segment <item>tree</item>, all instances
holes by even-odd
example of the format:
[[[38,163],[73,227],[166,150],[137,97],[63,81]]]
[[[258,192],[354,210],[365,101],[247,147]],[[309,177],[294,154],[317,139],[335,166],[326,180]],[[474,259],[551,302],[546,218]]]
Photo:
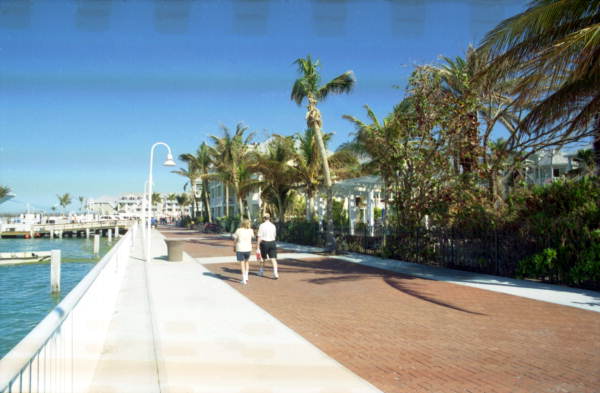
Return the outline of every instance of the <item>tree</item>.
[[[8,196],[11,191],[12,190],[8,187],[4,186],[0,186],[0,199],[4,198],[4,197]]]
[[[83,211],[83,206],[85,201],[85,197],[81,196],[79,196],[78,199],[80,203],[80,211]]]
[[[235,134],[231,134],[227,127],[222,126],[223,137],[210,136],[215,146],[210,149],[213,162],[219,178],[226,185],[226,214],[229,215],[228,206],[229,198],[228,187],[230,185],[236,197],[239,215],[243,215],[243,200],[247,191],[242,185],[246,177],[245,173],[249,164],[249,145],[254,137],[254,133],[243,135],[249,129],[241,123],[237,123]]]
[[[320,85],[321,81],[321,77],[318,70],[320,65],[318,60],[312,61],[310,54],[305,58],[299,58],[294,63],[298,66],[298,70],[301,76],[294,83],[291,94],[291,98],[297,105],[301,106],[303,101],[307,100],[307,113],[306,115],[307,127],[314,130],[323,170],[327,200],[326,220],[327,224],[327,229],[326,250],[330,252],[335,252],[336,247],[333,229],[333,216],[332,211],[333,197],[331,176],[325,147],[321,131],[322,125],[321,115],[317,106],[318,102],[325,100],[329,94],[334,94],[349,93],[353,87],[355,82],[352,71],[348,71],[334,78],[324,85]]]
[[[496,79],[519,78],[513,92],[517,97],[517,104],[533,103],[518,126],[531,138],[560,138],[562,143],[572,142],[594,134],[595,161],[600,169],[600,82],[600,0],[533,0],[527,10],[503,21],[486,35],[479,50],[489,52],[491,61],[484,73],[487,77]]]
[[[176,196],[176,200],[178,205],[182,208],[184,208],[190,204],[190,202],[188,194],[184,193],[177,195]]]
[[[160,194],[160,193],[153,192],[151,198],[152,202],[152,206],[157,205],[161,203],[162,203],[163,199]]]
[[[293,137],[286,137],[278,135],[274,135],[267,145],[265,153],[255,152],[252,154],[253,164],[253,170],[261,174],[263,178],[255,184],[262,187],[261,198],[276,206],[278,219],[281,223],[285,222],[285,215],[293,192],[300,178],[296,169],[291,165],[297,155],[294,149],[294,141]]]
[[[202,183],[202,198],[204,206],[204,210],[206,215],[205,218],[210,222],[212,222],[212,216],[210,203],[209,182],[209,174],[212,163],[210,149],[207,144],[203,142],[198,149],[196,153],[197,163],[196,161],[199,170]]]
[[[62,195],[57,195],[58,200],[60,205],[63,209],[63,210],[67,208],[66,207],[72,203],[72,199],[69,193],[66,193]]]
[[[187,169],[181,168],[176,171],[171,172],[184,177],[188,179],[188,181],[184,186],[184,191],[189,183],[190,189],[190,198],[192,205],[192,218],[196,217],[197,208],[196,199],[196,192],[197,180],[200,176],[201,172],[200,164],[197,157],[194,154],[187,153],[179,155],[179,159],[187,163]]]

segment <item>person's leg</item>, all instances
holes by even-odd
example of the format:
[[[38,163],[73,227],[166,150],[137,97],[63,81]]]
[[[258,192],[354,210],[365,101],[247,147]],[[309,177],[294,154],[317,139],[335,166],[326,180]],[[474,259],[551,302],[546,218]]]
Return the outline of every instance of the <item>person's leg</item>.
[[[247,283],[248,279],[249,271],[249,264],[248,260],[243,260],[245,261],[241,262],[242,267],[242,271],[243,279],[244,283]]]
[[[261,242],[259,249],[261,256],[261,257],[259,260],[259,270],[258,275],[262,277],[264,274],[264,268],[265,260],[267,257],[264,250],[264,243]]]
[[[272,264],[273,272],[273,277],[276,279],[280,278],[279,277],[278,272],[278,268],[277,261],[275,258],[271,258],[270,260]]]

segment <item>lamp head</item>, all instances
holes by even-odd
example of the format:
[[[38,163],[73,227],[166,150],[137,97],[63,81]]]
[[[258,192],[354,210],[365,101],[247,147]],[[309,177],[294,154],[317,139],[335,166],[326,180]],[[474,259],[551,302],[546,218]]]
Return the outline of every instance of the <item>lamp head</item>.
[[[162,164],[165,166],[176,166],[176,164],[171,153],[168,153],[165,162]]]

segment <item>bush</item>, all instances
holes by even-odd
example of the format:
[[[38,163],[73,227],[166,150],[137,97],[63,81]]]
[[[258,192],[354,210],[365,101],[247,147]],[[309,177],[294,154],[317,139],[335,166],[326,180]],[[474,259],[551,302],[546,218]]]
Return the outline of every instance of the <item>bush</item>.
[[[518,273],[524,277],[530,277],[573,285],[600,287],[600,188],[597,181],[588,177],[577,181],[567,180],[559,181],[545,187],[536,187],[529,196],[523,197],[517,217],[521,224],[521,232],[533,239],[539,252],[534,255],[519,262]]]

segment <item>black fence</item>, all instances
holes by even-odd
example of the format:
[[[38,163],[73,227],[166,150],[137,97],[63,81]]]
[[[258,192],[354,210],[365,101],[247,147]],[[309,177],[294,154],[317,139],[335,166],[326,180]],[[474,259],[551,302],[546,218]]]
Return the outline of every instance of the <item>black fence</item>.
[[[530,238],[514,231],[503,231],[494,229],[474,231],[460,230],[454,228],[432,229],[419,228],[411,230],[389,229],[385,235],[381,227],[367,227],[363,225],[356,228],[352,235],[347,228],[335,230],[337,251],[349,251],[429,265],[511,277],[515,277],[517,266],[519,261],[539,251],[539,246]],[[305,222],[291,222],[279,226],[279,238],[284,241],[313,246],[325,246],[325,233],[321,232],[317,223]]]

